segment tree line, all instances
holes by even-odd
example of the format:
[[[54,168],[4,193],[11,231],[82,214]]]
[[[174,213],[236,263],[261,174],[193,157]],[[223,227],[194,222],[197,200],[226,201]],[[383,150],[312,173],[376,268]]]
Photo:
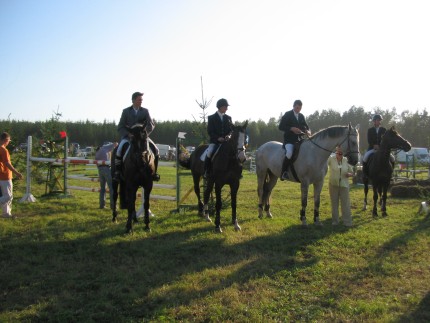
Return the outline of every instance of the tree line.
[[[367,129],[372,125],[371,120],[374,113],[380,113],[383,117],[383,126],[388,127],[395,126],[399,133],[417,147],[430,147],[430,117],[426,109],[413,112],[406,110],[398,114],[395,108],[384,110],[380,109],[370,112],[361,107],[352,106],[349,110],[342,113],[329,109],[315,112],[305,117],[313,133],[330,126],[337,125],[346,125],[350,123],[354,126],[360,124],[360,151],[364,152],[367,148]],[[77,142],[83,147],[88,146],[98,146],[107,141],[119,141],[116,123],[112,121],[99,123],[90,121],[65,122],[61,120],[61,115],[57,111],[49,120],[36,122],[12,120],[0,120],[0,129],[11,134],[13,141],[11,147],[16,146],[20,143],[24,143],[29,135],[33,136],[33,142],[54,141],[59,138],[59,131],[66,131],[70,143]],[[175,146],[178,132],[187,132],[186,138],[183,142],[183,146],[195,146],[207,142],[208,138],[206,131],[206,120],[161,121],[155,121],[156,127],[150,137],[157,143]],[[272,140],[283,141],[283,133],[278,130],[278,124],[282,114],[277,118],[271,117],[268,122],[260,120],[249,122],[247,130],[249,137],[249,149],[254,150],[264,143]],[[233,120],[238,124],[243,124],[244,120]]]

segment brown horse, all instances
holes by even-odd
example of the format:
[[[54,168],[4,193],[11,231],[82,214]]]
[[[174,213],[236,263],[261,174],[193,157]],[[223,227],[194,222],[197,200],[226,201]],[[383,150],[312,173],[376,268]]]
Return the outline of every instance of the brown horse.
[[[208,145],[201,145],[187,158],[179,158],[180,165],[191,170],[194,184],[194,188],[198,201],[199,214],[205,216],[207,221],[211,221],[209,216],[208,203],[213,188],[215,185],[216,201],[215,205],[216,213],[215,223],[217,232],[222,232],[220,225],[220,211],[222,206],[221,193],[222,188],[225,184],[229,184],[230,188],[232,215],[232,220],[236,230],[241,230],[237,222],[236,212],[237,196],[242,169],[242,164],[246,159],[245,155],[246,137],[246,129],[248,122],[246,121],[242,126],[233,126],[233,131],[229,140],[220,145],[218,150],[214,155],[212,159],[212,169],[206,181],[206,188],[204,194],[204,204],[201,199],[200,188],[200,181],[204,173],[204,162],[200,160],[202,155],[208,147]]]
[[[391,179],[394,165],[390,160],[390,156],[391,150],[396,149],[407,151],[411,150],[411,144],[397,133],[393,126],[383,135],[379,149],[374,154],[370,155],[363,173],[364,193],[364,205],[363,210],[367,209],[367,199],[369,179],[372,183],[373,189],[373,196],[374,204],[372,213],[374,217],[378,217],[377,207],[378,195],[381,195],[381,210],[383,216],[387,216],[386,207],[387,192]]]
[[[144,216],[145,230],[150,232],[149,221],[149,202],[150,196],[153,186],[153,180],[152,175],[155,170],[155,158],[148,144],[147,135],[144,124],[137,124],[128,129],[132,135],[130,142],[130,148],[124,159],[123,166],[123,174],[124,182],[121,181],[121,187],[120,191],[124,193],[124,202],[121,198],[121,208],[127,207],[128,213],[128,218],[126,226],[126,233],[132,233],[132,222],[137,222],[135,205],[137,189],[141,186],[144,190]],[[118,182],[113,182],[114,198],[113,213],[113,217],[112,221],[116,221],[117,214],[116,205],[118,194]]]

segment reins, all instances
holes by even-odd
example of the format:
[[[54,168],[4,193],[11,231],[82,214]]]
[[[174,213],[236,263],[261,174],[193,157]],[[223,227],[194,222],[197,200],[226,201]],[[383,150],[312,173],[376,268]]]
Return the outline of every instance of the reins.
[[[346,154],[343,155],[346,157],[353,153],[359,153],[359,151],[351,151],[350,146],[350,142],[349,137],[352,136],[359,136],[356,134],[351,133],[350,129],[348,129],[348,133],[339,145],[342,145],[347,139],[348,146],[348,150]],[[310,136],[307,136],[309,141],[314,145],[323,150],[330,153],[334,153],[334,151],[327,149],[319,145],[318,143],[314,142]]]

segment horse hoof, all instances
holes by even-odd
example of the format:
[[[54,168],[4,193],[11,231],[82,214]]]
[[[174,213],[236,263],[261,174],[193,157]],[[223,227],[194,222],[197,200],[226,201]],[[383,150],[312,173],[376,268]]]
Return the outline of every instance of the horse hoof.
[[[241,231],[241,227],[236,223],[234,226],[236,232],[237,231]]]
[[[211,217],[210,219],[209,215],[206,215],[205,218],[207,222],[212,222]]]
[[[215,232],[218,233],[222,233],[223,232],[220,226],[219,226],[215,228]]]
[[[133,230],[131,229],[126,229],[125,233],[128,234],[133,234]]]
[[[263,219],[263,215],[259,214],[258,217],[259,219]]]
[[[139,222],[137,218],[134,218],[133,221],[134,223],[138,223]]]
[[[112,222],[114,223],[118,223],[117,219],[116,218],[112,218]]]
[[[323,223],[319,221],[315,221],[314,223],[317,227],[318,226],[322,227],[323,225]]]
[[[151,232],[151,228],[149,227],[145,227],[144,231],[145,230],[147,232]]]
[[[273,218],[273,216],[270,212],[266,214],[266,217],[269,218]]]
[[[387,212],[383,211],[382,214],[383,218],[384,217],[388,216]]]

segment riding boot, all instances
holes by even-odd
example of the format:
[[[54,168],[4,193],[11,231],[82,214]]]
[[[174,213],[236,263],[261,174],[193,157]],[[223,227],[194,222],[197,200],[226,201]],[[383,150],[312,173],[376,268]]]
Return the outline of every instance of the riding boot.
[[[203,178],[207,179],[207,177],[208,177],[211,170],[211,159],[210,157],[206,157],[205,159],[204,166],[204,173]]]
[[[157,154],[155,157],[154,164],[155,168],[154,171],[154,175],[153,173],[152,177],[154,181],[159,181],[160,179],[160,175],[157,173],[159,160],[159,156]]]
[[[281,181],[285,180],[289,178],[288,173],[288,171],[290,163],[291,160],[289,158],[285,157],[282,166],[281,175],[280,179]]]
[[[114,164],[115,170],[114,175],[112,179],[113,180],[119,182],[120,182],[121,173],[122,163],[122,157],[115,156],[115,166]]]

